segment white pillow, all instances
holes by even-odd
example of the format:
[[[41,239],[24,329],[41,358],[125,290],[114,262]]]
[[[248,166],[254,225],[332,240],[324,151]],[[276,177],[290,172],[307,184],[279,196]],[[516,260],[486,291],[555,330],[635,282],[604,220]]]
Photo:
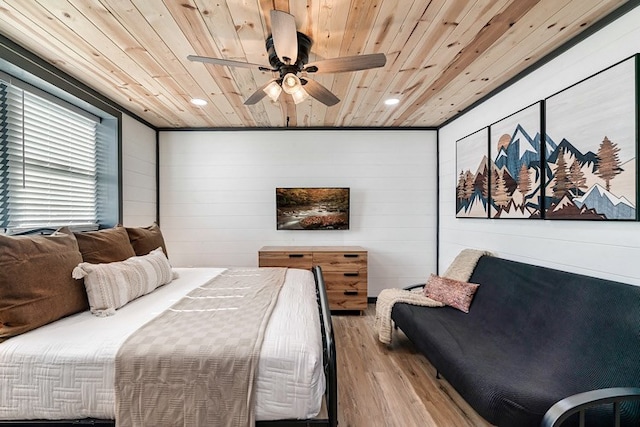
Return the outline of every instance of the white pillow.
[[[73,278],[78,279],[84,278],[84,282],[91,312],[100,317],[113,315],[118,308],[135,299],[152,291],[158,287],[171,282],[175,277],[167,258],[160,247],[143,256],[134,256],[124,261],[100,264],[93,264],[84,262],[75,267],[72,273]]]

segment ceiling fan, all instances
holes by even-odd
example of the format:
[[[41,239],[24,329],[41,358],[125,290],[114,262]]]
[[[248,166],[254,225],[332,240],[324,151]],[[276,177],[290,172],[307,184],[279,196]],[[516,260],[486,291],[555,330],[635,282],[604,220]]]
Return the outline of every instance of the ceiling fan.
[[[302,102],[310,96],[328,106],[333,106],[340,101],[333,93],[316,81],[307,78],[307,74],[318,73],[333,73],[357,71],[381,67],[386,64],[386,57],[383,53],[350,56],[329,59],[308,63],[310,49],[313,42],[311,38],[297,30],[294,15],[278,10],[271,10],[270,14],[271,20],[272,33],[266,40],[266,47],[271,67],[267,67],[259,64],[223,59],[191,55],[186,58],[193,61],[225,66],[251,68],[279,73],[278,77],[271,80],[259,88],[243,103],[247,105],[254,105],[267,95],[275,102],[283,91],[291,96],[296,104]]]

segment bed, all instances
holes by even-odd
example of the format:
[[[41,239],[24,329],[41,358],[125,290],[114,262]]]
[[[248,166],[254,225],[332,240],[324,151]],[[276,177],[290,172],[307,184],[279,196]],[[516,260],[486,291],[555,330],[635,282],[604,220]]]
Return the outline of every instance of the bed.
[[[66,317],[0,343],[0,425],[40,425],[44,423],[58,425],[115,425],[115,356],[125,339],[192,290],[228,270],[219,268],[177,268],[178,278],[166,285],[119,308],[115,316],[97,317],[86,311]],[[335,351],[330,314],[321,270],[316,266],[313,271],[289,269],[266,329],[259,359],[255,383],[255,418],[257,426],[288,425],[316,425],[337,426],[337,385]],[[326,408],[319,417],[321,406]]]

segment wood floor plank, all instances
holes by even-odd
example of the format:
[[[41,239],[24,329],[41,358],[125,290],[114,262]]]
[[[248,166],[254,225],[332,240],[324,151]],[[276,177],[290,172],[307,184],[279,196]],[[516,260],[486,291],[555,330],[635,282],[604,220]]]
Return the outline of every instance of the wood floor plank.
[[[440,427],[485,427],[490,425],[472,409],[444,379],[437,379],[435,369],[424,356],[420,354],[401,331],[395,331],[392,344],[387,346],[379,342],[374,328],[375,306],[370,304],[363,315],[332,314],[337,351],[339,408],[339,426],[344,427],[368,427],[372,426],[399,427],[421,426]]]

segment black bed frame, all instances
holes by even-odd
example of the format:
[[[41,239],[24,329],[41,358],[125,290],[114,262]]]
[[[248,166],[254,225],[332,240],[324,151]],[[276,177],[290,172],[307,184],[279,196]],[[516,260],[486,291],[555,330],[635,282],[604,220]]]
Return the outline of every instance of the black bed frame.
[[[320,266],[315,266],[312,270],[314,275],[322,335],[324,363],[324,369],[326,381],[325,397],[327,409],[327,418],[318,418],[302,420],[292,419],[288,420],[256,421],[256,427],[289,427],[316,426],[337,427],[338,423],[337,394],[337,372],[335,344],[330,310],[324,280]],[[19,427],[56,426],[61,427],[84,426],[103,426],[115,427],[115,420],[87,419],[78,420],[32,420],[0,421],[0,425],[4,427],[14,426]]]

